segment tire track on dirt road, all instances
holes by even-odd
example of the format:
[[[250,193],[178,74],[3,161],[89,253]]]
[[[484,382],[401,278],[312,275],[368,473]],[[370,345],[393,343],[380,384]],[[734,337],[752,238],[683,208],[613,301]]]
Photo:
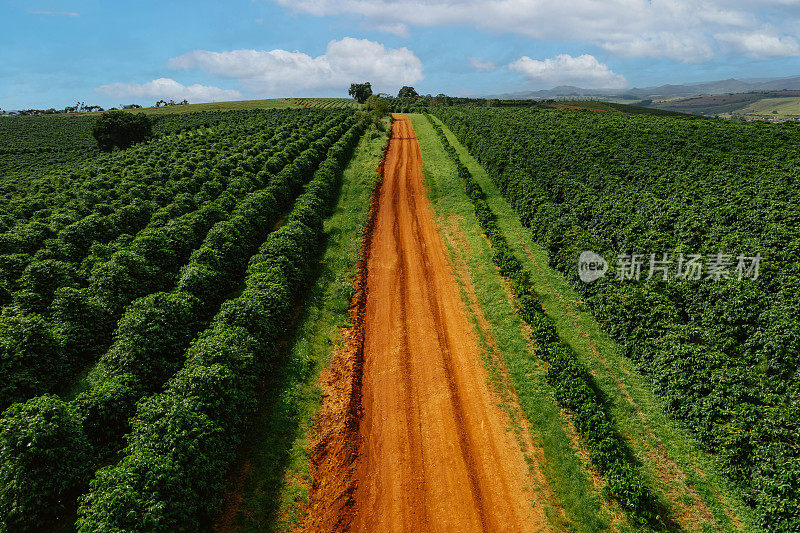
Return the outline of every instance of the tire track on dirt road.
[[[355,364],[337,353],[332,364],[360,371],[360,379],[346,378],[343,382],[360,384],[360,396],[343,384],[341,369],[331,368],[337,381],[325,383],[325,402],[350,412],[339,399],[347,392],[360,406],[358,422],[336,424],[330,409],[323,405],[319,434],[312,470],[314,475],[308,529],[314,531],[460,531],[541,531],[549,528],[541,505],[536,503],[524,455],[487,380],[478,342],[464,307],[445,244],[437,228],[422,180],[421,153],[408,117],[396,116],[384,167],[366,265],[366,303],[363,310],[363,356]]]

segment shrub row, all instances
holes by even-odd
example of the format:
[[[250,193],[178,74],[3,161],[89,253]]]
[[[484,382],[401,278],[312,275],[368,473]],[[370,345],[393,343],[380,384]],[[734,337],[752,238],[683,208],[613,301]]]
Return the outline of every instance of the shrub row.
[[[8,324],[0,328],[0,349],[4,350],[0,362],[0,373],[8,377],[0,386],[0,408],[67,384],[80,369],[107,349],[113,331],[125,308],[136,299],[158,291],[168,290],[176,283],[176,275],[194,250],[206,240],[224,244],[229,223],[223,223],[234,210],[252,209],[252,203],[241,203],[242,198],[264,187],[276,178],[274,173],[285,166],[284,178],[279,171],[276,177],[285,181],[290,174],[289,163],[313,142],[323,137],[332,125],[341,121],[341,117],[332,117],[269,158],[258,173],[229,180],[228,187],[213,201],[207,201],[196,210],[183,214],[163,225],[144,230],[105,260],[97,258],[85,288],[62,287],[54,291],[54,299],[50,308],[52,320],[46,321],[36,314],[0,317],[0,322]],[[28,344],[20,334],[30,328],[36,328],[42,335],[43,343]],[[179,282],[187,283],[201,279],[201,270],[196,268],[194,276],[186,272],[181,274]],[[213,248],[209,251],[197,250],[207,255],[215,253]],[[177,204],[186,204],[185,199],[176,199]]]
[[[131,187],[137,187],[145,194],[153,194],[154,199],[168,199],[181,191],[172,189],[169,184],[179,177],[200,168],[215,168],[226,159],[234,170],[245,156],[243,152],[250,144],[255,152],[261,149],[262,133],[273,126],[291,122],[313,124],[326,120],[330,113],[317,110],[300,112],[293,110],[249,110],[244,112],[200,113],[207,117],[198,117],[194,114],[166,115],[153,118],[159,139],[111,154],[89,153],[85,151],[70,152],[70,157],[18,156],[19,164],[14,166],[14,156],[3,158],[0,164],[0,233],[31,220],[43,223],[55,231],[105,205],[115,206]],[[26,120],[27,124],[19,133],[24,134],[38,120]],[[193,129],[177,135],[171,134],[188,128]]]
[[[306,286],[322,238],[322,216],[333,200],[343,168],[363,132],[363,123],[358,123],[336,143],[297,202],[285,225],[272,233],[249,263],[245,289],[239,297],[225,302],[211,325],[189,348],[184,366],[170,381],[165,392],[149,397],[138,405],[122,462],[98,471],[80,505],[78,527],[81,532],[118,530],[193,531],[210,523],[218,509],[225,476],[230,468],[246,424],[247,415],[253,410],[257,383],[274,363],[277,345],[291,319],[293,305]]]
[[[49,242],[50,246],[58,243],[52,241],[62,229],[91,214],[103,217],[137,199],[147,200],[163,205],[175,195],[201,185],[196,178],[202,178],[201,169],[216,170],[219,162],[232,156],[244,146],[258,142],[259,138],[281,123],[279,115],[268,119],[248,136],[242,131],[234,143],[229,127],[205,135],[187,136],[182,138],[175,136],[157,143],[149,143],[136,150],[136,158],[132,161],[128,150],[117,155],[88,160],[84,168],[69,170],[59,168],[54,171],[66,174],[52,176],[50,168],[39,176],[35,170],[25,176],[30,182],[26,191],[14,191],[10,198],[14,202],[24,202],[25,209],[16,209],[11,204],[2,216],[13,219],[12,227],[0,234],[0,250],[1,254],[20,253],[32,254]],[[207,148],[213,148],[214,158],[208,158]]]
[[[706,450],[716,455],[720,471],[736,483],[764,529],[779,532],[800,532],[800,301],[800,188],[796,187],[800,157],[800,130],[795,123],[745,123],[568,110],[476,109],[440,108],[435,112],[480,163],[536,239],[549,253],[549,263],[566,277],[608,333],[649,380],[668,413],[689,428]],[[645,253],[641,280],[620,280],[616,274],[583,284],[574,265],[580,253],[589,249],[620,265],[619,254]],[[701,280],[678,279],[679,253],[705,255]],[[672,259],[671,279],[663,282],[660,271],[648,280],[649,255],[665,253]],[[721,252],[732,257],[727,279],[709,279],[712,256]],[[737,277],[738,256],[751,257],[762,256],[758,276]]]
[[[613,426],[612,418],[598,392],[593,379],[570,346],[560,340],[552,320],[546,315],[530,281],[530,273],[524,268],[505,238],[488,203],[484,192],[447,138],[442,128],[430,114],[426,114],[444,148],[457,167],[459,176],[474,207],[476,217],[493,247],[493,260],[502,275],[509,280],[517,297],[520,315],[531,327],[532,336],[537,345],[538,353],[548,364],[546,379],[554,390],[556,401],[564,408],[573,412],[576,431],[582,438],[590,451],[592,464],[602,473],[608,485],[609,492],[636,521],[644,524],[657,521],[654,498],[648,489],[638,468]]]
[[[52,301],[55,289],[62,286],[85,287],[93,265],[108,258],[115,248],[124,247],[132,236],[144,229],[153,229],[209,201],[213,201],[227,188],[233,188],[242,178],[234,175],[224,147],[215,142],[214,161],[204,161],[201,166],[185,168],[173,173],[175,180],[168,188],[175,194],[163,195],[163,188],[134,186],[137,196],[126,194],[124,199],[111,206],[103,204],[94,207],[94,212],[75,221],[56,232],[58,226],[48,226],[37,220],[29,225],[38,228],[42,237],[52,232],[55,237],[45,239],[36,253],[14,253],[3,256],[6,260],[0,260],[0,280],[5,291],[0,288],[0,304],[14,300],[13,313],[35,312],[44,314]],[[249,137],[231,147],[248,154],[250,148],[261,146],[258,162],[255,157],[247,157],[242,163],[263,166],[264,157],[273,155],[287,142],[296,141],[300,133],[295,129],[303,124],[284,123],[277,126],[268,124],[265,130]],[[138,173],[129,171],[131,182],[138,183],[141,179]],[[203,150],[208,143],[195,145],[195,151]],[[28,246],[35,245],[37,238],[27,238]],[[19,227],[13,234],[20,238]],[[169,166],[180,167],[181,162]]]
[[[112,346],[101,358],[91,377],[96,387],[76,398],[76,403],[87,428],[91,428],[88,440],[100,453],[118,451],[124,431],[118,431],[133,413],[135,402],[121,403],[118,398],[121,386],[125,397],[139,397],[154,392],[180,367],[185,348],[196,333],[205,326],[222,301],[237,289],[248,260],[274,226],[286,205],[290,205],[300,186],[309,180],[328,149],[355,122],[352,117],[332,128],[326,136],[314,143],[274,178],[266,188],[250,195],[236,210],[231,218],[216,225],[209,233],[203,245],[194,252],[189,262],[181,271],[177,285],[171,293],[157,292],[134,301],[119,322]]]
[[[78,497],[78,487],[85,485],[90,475],[85,466],[89,464],[88,445],[79,421],[68,404],[54,395],[45,395],[21,404],[14,404],[4,412],[0,422],[0,532],[7,533],[50,530],[52,518],[57,514],[64,511],[64,502]],[[58,463],[59,475],[52,475],[54,461]],[[51,498],[55,494],[63,496],[61,500]]]
[[[20,314],[32,312],[46,314],[57,289],[61,287],[79,288],[86,285],[92,266],[106,258],[114,248],[125,245],[131,236],[144,229],[152,229],[162,226],[165,222],[192,210],[208,201],[214,201],[225,188],[227,176],[205,170],[190,174],[180,179],[176,187],[184,191],[175,197],[171,203],[161,206],[152,201],[136,200],[107,214],[93,213],[63,228],[54,238],[46,240],[42,246],[32,257],[25,254],[14,254],[15,264],[28,264],[23,270],[6,271],[3,279],[5,290],[14,290],[13,294],[0,294],[0,303],[4,300],[13,304],[12,314]],[[275,147],[285,137],[282,133],[274,135]]]
[[[274,178],[266,188],[250,195],[236,209],[224,226],[217,225],[181,272],[179,286],[170,293],[155,293],[135,301],[121,319],[111,348],[102,358],[93,375],[95,386],[68,404],[53,397],[32,399],[22,405],[28,414],[47,408],[71,414],[61,422],[65,425],[77,424],[80,428],[80,447],[74,451],[87,459],[80,464],[70,461],[53,460],[35,466],[25,459],[30,456],[56,458],[66,450],[55,440],[29,442],[24,455],[18,448],[6,448],[7,455],[0,456],[0,482],[4,477],[25,480],[0,495],[0,518],[5,509],[19,509],[16,527],[22,529],[39,527],[75,503],[71,496],[81,491],[96,466],[105,461],[121,448],[123,435],[131,429],[128,420],[135,412],[137,401],[158,389],[183,363],[185,349],[197,331],[205,326],[221,295],[215,284],[211,294],[206,293],[211,283],[188,284],[184,281],[192,276],[211,276],[212,282],[229,288],[236,286],[227,276],[240,277],[250,255],[274,225],[284,205],[290,204],[294,192],[310,178],[326,151],[355,121],[350,117],[332,128],[327,136],[316,141]],[[0,428],[9,427],[7,438],[15,440],[25,422],[16,419],[22,411],[15,405],[7,411],[8,417],[0,420]],[[214,257],[225,265],[223,271],[214,270],[221,264],[209,262],[208,257]],[[17,487],[29,490],[35,487],[33,495],[16,492]],[[68,480],[57,484],[47,483],[49,478]],[[329,150],[333,156],[342,152],[335,147]],[[238,273],[229,263],[241,265]]]

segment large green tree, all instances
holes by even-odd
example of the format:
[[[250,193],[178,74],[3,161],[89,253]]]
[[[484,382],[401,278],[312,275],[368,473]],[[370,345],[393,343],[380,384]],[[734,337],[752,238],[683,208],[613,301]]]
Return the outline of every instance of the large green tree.
[[[418,92],[414,88],[410,86],[403,86],[398,93],[398,98],[414,98],[419,96]]]
[[[144,113],[131,113],[120,111],[108,111],[100,115],[91,130],[101,151],[111,151],[116,147],[122,149],[127,148],[152,136],[152,129],[150,121]]]
[[[381,127],[381,120],[389,113],[389,101],[385,98],[379,97],[375,95],[371,95],[367,100],[364,108],[371,112],[373,121],[376,127]]]
[[[364,103],[373,93],[370,81],[362,83],[352,83],[348,92],[349,95],[356,99],[360,103]]]

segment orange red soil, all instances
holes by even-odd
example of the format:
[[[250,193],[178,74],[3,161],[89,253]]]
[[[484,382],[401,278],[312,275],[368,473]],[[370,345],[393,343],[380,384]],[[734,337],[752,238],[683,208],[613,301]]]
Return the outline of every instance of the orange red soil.
[[[533,512],[528,466],[495,394],[490,390],[478,343],[462,301],[447,250],[435,224],[422,179],[421,153],[408,117],[396,116],[383,169],[383,182],[373,199],[373,214],[362,253],[361,280],[353,310],[354,328],[343,350],[335,356],[330,371],[324,378],[324,399],[312,461],[313,481],[308,529],[315,531],[463,531],[534,531],[546,528],[541,512]]]

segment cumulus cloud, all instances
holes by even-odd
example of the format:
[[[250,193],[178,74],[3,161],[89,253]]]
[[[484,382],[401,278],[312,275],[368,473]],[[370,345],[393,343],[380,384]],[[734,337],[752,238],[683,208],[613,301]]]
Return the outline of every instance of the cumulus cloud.
[[[248,49],[219,52],[198,50],[170,59],[167,66],[177,69],[200,69],[222,77],[236,79],[247,90],[266,96],[278,96],[300,91],[347,87],[352,82],[369,81],[378,89],[389,89],[418,82],[423,78],[422,63],[414,53],[406,48],[390,49],[377,42],[347,37],[329,42],[325,54],[315,57],[302,52],[277,49],[268,51]]]
[[[473,69],[484,72],[492,70],[496,68],[496,63],[482,58],[474,57],[469,57],[469,66]]]
[[[577,57],[573,57],[567,54],[562,54],[555,57],[542,60],[535,60],[525,56],[509,64],[510,69],[523,73],[535,86],[574,85],[586,88],[622,88],[627,86],[627,80],[621,75],[615,73],[606,65],[599,62],[594,56],[586,54]]]
[[[699,63],[712,58],[715,54],[715,49],[712,40],[702,35],[684,35],[665,32],[658,32],[653,34],[638,36],[626,36],[622,38],[614,36],[597,42],[601,47],[618,56],[625,57],[644,57],[653,58],[666,57],[680,60],[684,62]]]
[[[771,34],[755,32],[744,32],[740,33],[732,33],[720,34],[716,36],[719,41],[725,43],[735,52],[757,59],[763,59],[773,57],[780,57],[800,55],[800,46],[795,38],[787,35],[781,36]]]
[[[242,94],[236,90],[227,90],[216,87],[197,84],[186,86],[170,78],[160,78],[143,84],[133,83],[115,83],[101,86],[95,89],[95,93],[117,98],[152,98],[181,100],[185,99],[192,103],[197,103],[215,101],[226,101],[242,99]]]
[[[493,32],[512,33],[543,40],[576,41],[589,42],[616,54],[633,57],[664,57],[686,62],[702,62],[713,56],[729,51],[728,41],[718,39],[719,35],[759,31],[771,24],[777,24],[784,41],[794,35],[800,25],[800,13],[797,0],[575,0],[568,2],[559,0],[273,0],[292,10],[319,16],[348,14],[363,17],[375,25],[385,27],[466,25]],[[758,50],[792,50],[791,46],[780,42],[770,43],[751,44],[748,53],[759,54]]]

